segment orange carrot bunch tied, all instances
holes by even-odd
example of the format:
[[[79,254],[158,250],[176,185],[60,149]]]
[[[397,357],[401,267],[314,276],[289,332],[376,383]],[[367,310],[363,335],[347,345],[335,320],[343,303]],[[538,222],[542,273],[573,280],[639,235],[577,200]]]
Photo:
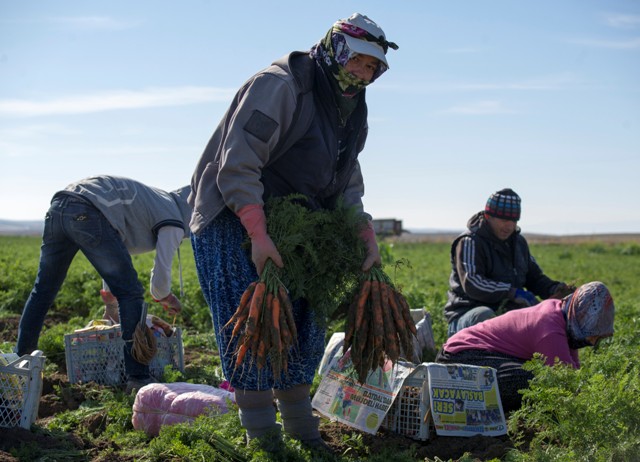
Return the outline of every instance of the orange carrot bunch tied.
[[[294,321],[292,304],[286,289],[278,277],[278,268],[269,259],[258,281],[252,282],[247,288],[242,296],[236,311],[223,328],[233,327],[231,339],[240,336],[234,353],[236,357],[235,370],[242,366],[243,362],[247,361],[251,364],[255,363],[259,371],[265,367],[268,358],[275,381],[287,370],[287,357],[291,348],[297,341],[297,329]]]
[[[380,267],[372,267],[365,275],[348,309],[345,329],[344,352],[351,347],[351,359],[360,383],[364,382],[369,372],[384,364],[387,358],[395,363],[402,357],[410,361],[415,361],[413,350],[413,339],[417,333],[416,327],[410,313],[410,308],[404,296],[394,287],[386,273]]]

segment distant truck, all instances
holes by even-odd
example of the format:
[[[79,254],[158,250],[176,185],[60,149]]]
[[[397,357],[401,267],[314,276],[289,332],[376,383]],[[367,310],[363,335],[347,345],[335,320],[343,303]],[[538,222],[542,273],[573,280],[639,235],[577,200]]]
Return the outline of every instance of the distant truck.
[[[394,219],[373,219],[373,226],[376,234],[380,236],[388,236],[393,235],[397,236],[401,235],[403,231],[402,226],[402,221],[400,220]]]

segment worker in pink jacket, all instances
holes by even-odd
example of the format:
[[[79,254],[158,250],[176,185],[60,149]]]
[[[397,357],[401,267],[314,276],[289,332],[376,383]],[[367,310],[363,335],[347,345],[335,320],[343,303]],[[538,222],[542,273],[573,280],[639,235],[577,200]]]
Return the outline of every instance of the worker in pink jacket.
[[[511,311],[461,330],[449,338],[438,354],[436,363],[457,363],[491,367],[497,370],[498,384],[504,410],[509,411],[520,407],[522,398],[518,390],[528,387],[528,383],[533,377],[532,373],[522,369],[522,365],[537,353],[543,355],[546,365],[553,366],[557,362],[579,368],[580,364],[577,350],[586,346],[597,346],[601,339],[613,336],[614,304],[608,288],[601,282],[591,282],[581,286],[562,300],[554,299],[546,300],[532,307]]]

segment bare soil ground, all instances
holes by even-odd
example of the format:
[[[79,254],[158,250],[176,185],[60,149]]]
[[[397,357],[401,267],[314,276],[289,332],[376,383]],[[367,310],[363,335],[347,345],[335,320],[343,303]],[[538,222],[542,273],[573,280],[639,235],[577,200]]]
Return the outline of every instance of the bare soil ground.
[[[92,383],[81,385],[69,383],[64,366],[59,364],[59,372],[44,375],[42,393],[39,405],[38,417],[32,430],[17,428],[0,428],[0,462],[18,461],[9,451],[33,443],[54,453],[63,453],[71,448],[86,453],[86,460],[92,462],[133,461],[134,457],[129,455],[114,443],[99,439],[100,443],[96,443],[78,432],[51,432],[46,429],[47,422],[55,415],[68,410],[75,410],[85,401],[88,390],[101,386]],[[362,445],[375,454],[385,448],[394,447],[399,451],[412,448],[416,456],[416,460],[431,460],[456,461],[466,453],[471,454],[475,461],[486,461],[496,458],[502,458],[513,445],[508,437],[441,437],[434,435],[427,441],[420,441],[405,437],[382,428],[376,435],[362,433]],[[321,429],[323,438],[336,454],[343,454],[351,448],[345,441],[344,435],[355,432],[353,428],[323,419]],[[96,436],[100,435],[106,428],[106,412],[97,412],[86,418],[81,427],[90,434]],[[0,319],[0,335],[8,341],[16,341],[18,316]],[[186,350],[185,355],[185,364],[197,362],[207,352]],[[65,460],[53,458],[49,460]]]

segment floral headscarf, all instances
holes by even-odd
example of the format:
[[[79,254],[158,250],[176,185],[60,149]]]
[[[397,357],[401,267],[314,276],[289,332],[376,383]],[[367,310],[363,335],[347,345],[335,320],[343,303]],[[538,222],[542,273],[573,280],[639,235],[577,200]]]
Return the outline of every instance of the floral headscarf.
[[[323,68],[327,74],[333,77],[339,88],[342,97],[350,98],[354,96],[379,77],[388,69],[384,63],[380,62],[371,80],[367,81],[358,78],[345,69],[346,64],[355,54],[347,45],[346,41],[337,24],[330,29],[325,37],[312,48],[310,53]]]
[[[582,285],[572,294],[564,298],[562,308],[567,320],[567,331],[571,348],[578,348],[590,345],[586,340],[587,337],[594,336],[605,337],[612,336],[614,331],[613,325],[615,308],[611,295],[607,287],[601,282],[596,281]]]

